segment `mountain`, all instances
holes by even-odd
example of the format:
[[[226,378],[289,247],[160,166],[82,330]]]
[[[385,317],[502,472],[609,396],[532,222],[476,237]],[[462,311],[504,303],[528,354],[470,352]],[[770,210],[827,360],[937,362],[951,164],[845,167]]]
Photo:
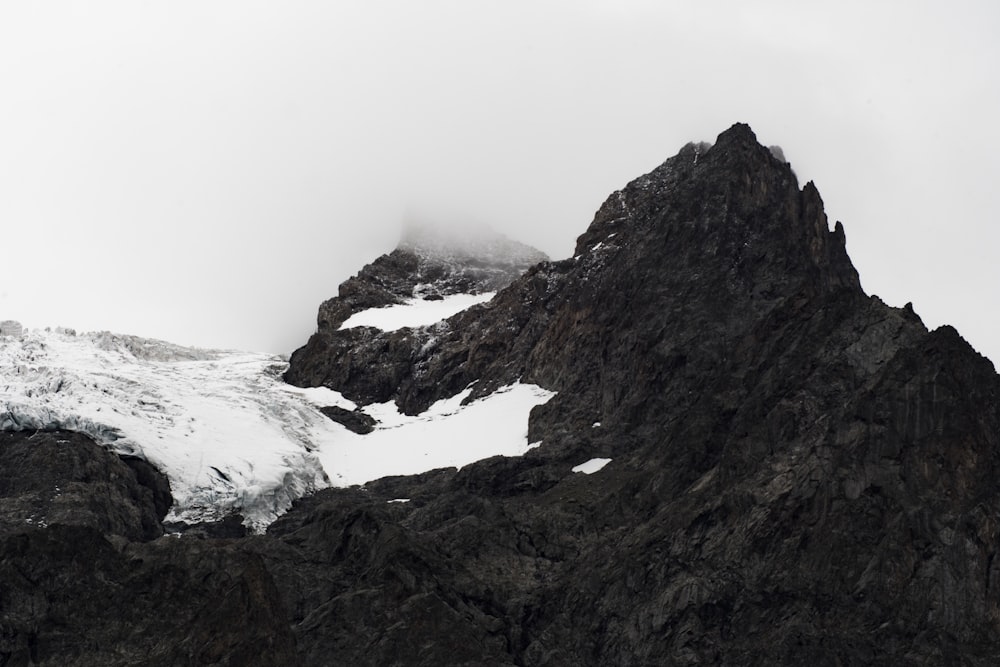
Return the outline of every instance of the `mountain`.
[[[321,304],[317,318],[319,336],[338,329],[352,315],[364,310],[404,304],[415,299],[431,301],[458,294],[476,295],[490,293],[506,286],[532,265],[548,259],[544,253],[484,228],[460,231],[441,228],[430,224],[412,224],[405,229],[399,246],[391,253],[381,256],[339,287],[339,295]]]
[[[317,333],[291,357],[284,378],[310,399],[337,436],[375,461],[405,456],[428,442],[423,424],[469,423],[432,443],[464,451],[511,421],[528,435],[513,453],[410,475],[360,476],[364,485],[323,488],[299,498],[261,534],[245,535],[214,522],[157,538],[166,511],[163,474],[141,459],[122,460],[79,434],[41,430],[8,434],[0,452],[0,581],[0,664],[745,665],[996,664],[1000,657],[999,487],[1000,377],[950,326],[928,332],[911,307],[893,308],[862,292],[839,222],[831,230],[816,186],[799,183],[780,153],[761,146],[748,126],[737,124],[708,144],[692,144],[607,199],[567,260],[508,263],[503,282],[468,281],[463,270],[427,273],[433,258],[403,248],[371,263],[320,308]],[[433,324],[415,315],[461,294],[484,299]],[[321,442],[316,454],[331,480],[338,466]],[[387,449],[379,447],[399,423],[413,429]],[[518,412],[487,408],[520,392]],[[518,415],[484,423],[473,410]]]
[[[319,307],[316,332],[303,347],[294,352],[285,379],[292,384],[302,386],[339,386],[344,384],[331,376],[366,376],[370,391],[355,396],[364,403],[392,400],[399,381],[397,377],[409,364],[407,359],[401,359],[398,368],[381,362],[382,349],[398,338],[422,346],[432,346],[450,326],[444,318],[462,311],[465,306],[490,301],[497,289],[505,287],[532,266],[548,258],[541,252],[481,228],[458,239],[447,231],[428,226],[417,226],[406,230],[399,248],[378,258],[340,286],[337,296],[326,301]],[[410,327],[402,332],[408,313],[429,312],[440,316],[417,320],[415,324],[435,324],[431,327]],[[446,398],[456,394],[477,378],[470,378],[466,384],[438,394],[436,398]],[[382,321],[366,321],[366,315],[382,315]],[[401,403],[404,413],[417,414]],[[404,316],[397,323],[396,313]],[[374,327],[356,326],[375,323]]]

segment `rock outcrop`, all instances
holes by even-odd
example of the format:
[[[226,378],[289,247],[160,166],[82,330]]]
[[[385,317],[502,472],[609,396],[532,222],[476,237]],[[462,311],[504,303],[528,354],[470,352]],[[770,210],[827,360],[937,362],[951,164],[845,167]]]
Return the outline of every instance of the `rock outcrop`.
[[[394,251],[379,257],[341,285],[337,296],[321,304],[317,318],[318,331],[322,333],[338,328],[349,316],[361,310],[401,303],[405,300],[415,298],[431,300],[458,293],[475,294],[494,291],[505,287],[529,267],[548,258],[544,253],[486,229],[477,229],[470,232],[450,231],[429,226],[413,226],[406,229],[399,245]]]
[[[225,541],[163,536],[162,520],[171,502],[167,480],[143,461],[121,459],[81,434],[66,431],[0,432],[0,665],[175,665],[184,664],[265,665],[296,664],[298,657],[293,634],[283,619],[286,614],[281,597],[260,557],[246,552]]]
[[[431,326],[384,332],[369,328],[339,330],[348,313],[414,296],[414,286],[433,283],[401,250],[370,265],[320,315],[320,330],[292,359],[287,379],[303,386],[329,386],[360,404],[393,399],[409,414],[475,384],[470,400],[520,378],[559,393],[531,413],[529,439],[543,443],[520,458],[495,457],[465,467],[373,481],[362,488],[328,489],[299,501],[263,535],[234,539],[156,536],[137,517],[157,514],[156,493],[123,466],[118,502],[146,508],[112,523],[66,513],[68,525],[3,523],[0,664],[218,664],[523,665],[992,665],[1000,662],[1000,485],[1000,376],[949,326],[928,332],[911,308],[892,308],[863,292],[847,254],[844,228],[829,225],[813,184],[800,188],[789,166],[738,124],[709,145],[693,144],[607,199],[568,260],[534,263],[487,302]],[[57,480],[16,492],[1,516],[19,517]],[[574,473],[573,467],[597,456],[612,461],[595,474]],[[135,621],[114,635],[111,611],[119,604]],[[361,417],[336,412],[335,417],[365,428]]]
[[[141,541],[153,539],[163,534],[162,522],[172,502],[168,481],[156,469],[140,459],[123,459],[108,452],[80,433],[66,431],[0,432],[0,524],[7,530],[33,525],[43,527],[53,524],[69,524],[89,527],[99,532]]]

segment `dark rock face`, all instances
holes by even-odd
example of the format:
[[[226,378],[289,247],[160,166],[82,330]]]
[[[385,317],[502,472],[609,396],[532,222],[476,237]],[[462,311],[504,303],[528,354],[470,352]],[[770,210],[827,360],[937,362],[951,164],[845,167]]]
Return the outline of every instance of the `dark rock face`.
[[[228,542],[164,536],[161,521],[171,501],[165,478],[144,462],[122,461],[81,434],[56,431],[0,434],[0,665],[298,665],[298,654],[280,596],[261,558]]]
[[[138,519],[98,522],[91,514],[69,515],[65,525],[24,526],[20,506],[41,505],[54,477],[22,491],[16,474],[1,473],[0,492],[13,499],[0,535],[0,664],[605,665],[797,665],[1000,664],[1000,484],[1000,381],[993,367],[948,326],[929,333],[910,308],[894,309],[864,294],[846,253],[843,227],[829,228],[816,187],[799,188],[789,166],[737,124],[710,146],[693,144],[606,200],[570,260],[536,263],[486,303],[430,327],[382,333],[369,329],[336,330],[347,312],[410,295],[427,276],[401,252],[372,264],[337,298],[319,332],[294,356],[287,378],[302,385],[327,385],[362,403],[394,399],[411,414],[476,382],[474,397],[520,378],[559,392],[532,412],[528,438],[544,443],[521,458],[496,457],[461,468],[377,480],[361,488],[325,490],[301,501],[262,536],[224,539],[165,536],[150,542]],[[593,456],[613,459],[592,476],[570,471]],[[156,517],[155,484],[142,483],[138,494]],[[112,505],[140,502],[120,490]],[[116,626],[119,605],[134,623]],[[137,477],[124,465],[123,489]]]
[[[92,528],[59,524],[0,537],[0,575],[4,583],[0,621],[4,630],[0,643],[0,659],[11,665],[177,665],[184,664],[255,665],[296,664],[297,655],[276,590],[260,559],[227,547],[204,541],[166,537],[143,545],[118,543]]]
[[[84,435],[65,431],[45,432],[0,432],[0,524],[6,529],[54,524],[70,524],[90,527],[98,531],[134,540],[151,540],[163,534],[161,521],[172,503],[167,479],[147,463],[138,459],[124,460],[107,452]]]
[[[344,426],[353,432],[360,434],[365,434],[369,433],[373,430],[376,423],[375,419],[360,410],[349,410],[336,406],[327,406],[320,409],[322,413],[334,421]]]

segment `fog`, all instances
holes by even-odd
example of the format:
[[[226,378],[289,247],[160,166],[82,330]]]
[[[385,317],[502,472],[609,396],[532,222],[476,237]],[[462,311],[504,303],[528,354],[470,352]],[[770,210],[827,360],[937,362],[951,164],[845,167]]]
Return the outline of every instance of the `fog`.
[[[711,140],[734,122],[748,122],[764,145],[780,145],[801,181],[816,181],[831,219],[844,221],[850,253],[867,291],[898,307],[910,301],[929,327],[951,322],[980,351],[1000,361],[1000,322],[996,298],[1000,156],[1000,6],[990,2],[896,3],[690,2],[615,1],[453,2],[133,2],[90,1],[0,4],[0,217],[4,250],[0,264],[0,319],[17,319],[30,327],[57,325],[149,335],[184,344],[290,352],[314,330],[316,308],[345,278],[397,243],[405,220],[430,220],[450,226],[487,225],[558,258],[567,256],[607,194],[671,156],[688,141]]]

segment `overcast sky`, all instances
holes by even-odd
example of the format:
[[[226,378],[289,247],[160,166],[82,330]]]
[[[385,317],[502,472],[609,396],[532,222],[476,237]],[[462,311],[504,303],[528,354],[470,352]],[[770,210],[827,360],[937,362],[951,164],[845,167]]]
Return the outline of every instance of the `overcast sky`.
[[[992,0],[939,2],[676,2],[612,0],[452,1],[49,1],[3,0],[0,14],[0,319],[149,335],[184,344],[290,352],[314,330],[316,307],[347,277],[396,243],[405,215],[487,224],[558,258],[567,256],[606,195],[673,155],[688,140],[710,140],[737,120],[751,124],[762,144],[780,144],[801,182],[816,181],[831,219],[844,221],[850,252],[866,290],[899,307],[910,301],[929,327],[951,322],[981,352],[1000,362],[997,249],[1000,244],[1000,4]]]

